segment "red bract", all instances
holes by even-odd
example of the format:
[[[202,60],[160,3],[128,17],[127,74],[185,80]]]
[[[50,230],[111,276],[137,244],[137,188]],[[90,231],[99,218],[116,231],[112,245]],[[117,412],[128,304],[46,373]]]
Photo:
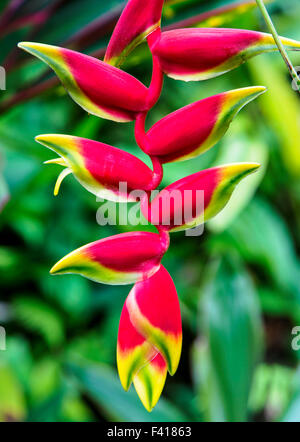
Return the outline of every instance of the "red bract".
[[[195,157],[215,145],[226,132],[235,115],[248,103],[267,90],[265,87],[251,87],[247,88],[235,90],[213,96],[189,105],[170,114],[156,123],[147,133],[146,147],[145,152],[149,155],[156,155],[162,163],[184,160]]]
[[[79,137],[54,134],[48,134],[36,136],[36,141],[46,146],[62,157],[57,160],[50,160],[50,163],[57,163],[66,167],[76,178],[87,190],[99,197],[114,201],[135,201],[136,199],[128,194],[134,190],[147,190],[151,185],[153,178],[153,173],[150,168],[137,158],[130,154],[124,151],[106,144]],[[59,191],[57,185],[55,189],[55,195]],[[125,183],[124,190],[119,186]],[[61,182],[60,176],[59,176],[58,186]]]
[[[153,53],[160,61],[162,69],[167,75],[175,79],[188,81],[203,80],[215,77],[236,68],[250,58],[261,53],[266,52],[276,51],[277,47],[272,36],[268,34],[240,29],[204,28],[187,28],[163,32],[160,39],[155,41],[151,49]],[[300,43],[291,39],[280,38],[288,50],[300,50]]]
[[[135,284],[128,297],[122,311],[119,328],[117,354],[118,367],[122,385],[127,390],[133,380],[136,389],[145,407],[150,411],[158,400],[164,385],[167,369],[174,375],[178,365],[181,351],[182,335],[180,307],[175,287],[171,277],[162,265],[159,270],[150,278]],[[148,381],[150,388],[144,388]]]
[[[21,48],[36,56],[49,65],[55,72],[69,93],[73,100],[90,113],[104,118],[119,122],[125,122],[134,120],[139,112],[148,110],[148,90],[142,83],[132,76],[117,68],[92,57],[70,50],[54,46],[36,43],[23,42],[19,44]]]
[[[94,281],[109,284],[130,284],[144,279],[154,274],[159,268],[161,259],[168,247],[168,241],[157,234],[144,232],[135,232],[116,235],[88,244],[70,253],[53,266],[50,272],[54,274],[76,273],[86,277]]]
[[[255,163],[237,163],[204,170],[184,178],[170,185],[163,190],[154,198],[149,207],[147,203],[143,202],[142,209],[144,216],[152,223],[159,226],[160,230],[173,231],[185,230],[201,224],[214,216],[222,210],[227,203],[236,185],[245,177],[259,168],[259,164]]]
[[[266,90],[261,86],[238,89],[206,98],[184,107],[164,117],[145,132],[146,115],[159,98],[163,83],[163,72],[176,79],[188,80],[202,80],[217,76],[236,67],[256,54],[277,50],[273,38],[268,34],[238,29],[181,29],[161,33],[160,23],[163,0],[129,0],[119,20],[108,46],[104,62],[67,49],[36,43],[23,43],[19,46],[44,61],[54,70],[73,99],[88,112],[104,118],[120,122],[135,120],[135,141],[152,161],[153,171],[136,157],[107,144],[72,136],[50,134],[37,136],[37,141],[56,152],[61,157],[46,161],[66,167],[58,178],[55,188],[55,195],[63,178],[70,173],[89,191],[98,196],[112,200],[131,201],[135,198],[128,194],[133,190],[144,190],[141,206],[143,215],[158,228],[159,233],[135,232],[120,234],[85,245],[62,258],[51,270],[52,274],[76,273],[100,283],[111,284],[135,284],[125,302],[120,319],[117,352],[117,364],[122,385],[127,390],[132,382],[142,402],[149,411],[155,406],[163,389],[167,373],[174,374],[179,363],[182,339],[180,308],[176,290],[171,277],[160,263],[169,245],[169,232],[184,230],[201,224],[220,212],[228,201],[237,184],[245,177],[259,168],[258,163],[239,163],[210,168],[178,180],[165,188],[150,202],[151,191],[160,184],[163,174],[162,164],[192,158],[206,151],[219,141],[240,109]],[[112,65],[121,63],[126,55],[146,37],[152,53],[153,62],[151,83],[148,89],[135,78]],[[282,37],[288,49],[300,50],[300,43]],[[120,189],[119,184],[127,183],[127,190]]]
[[[162,8],[164,0],[150,0],[145,1],[135,0],[129,0],[115,28],[107,48],[104,61],[111,64],[116,65],[121,64],[123,60],[138,44],[142,42],[145,37],[159,27],[160,24]]]

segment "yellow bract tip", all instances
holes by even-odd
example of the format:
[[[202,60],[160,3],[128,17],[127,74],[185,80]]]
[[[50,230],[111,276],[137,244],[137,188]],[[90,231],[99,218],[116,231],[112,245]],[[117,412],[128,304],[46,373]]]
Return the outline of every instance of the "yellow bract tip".
[[[54,196],[56,196],[58,195],[61,184],[64,178],[71,173],[73,171],[67,168],[60,173],[60,174],[57,179],[54,190]]]
[[[238,163],[228,164],[220,167],[221,171],[223,168],[223,179],[235,177],[239,177],[239,180],[248,175],[255,172],[261,165],[258,163],[253,162],[249,163],[244,162],[246,163]]]
[[[51,45],[34,42],[20,42],[19,44],[18,42],[18,47],[34,55],[38,56],[38,54],[51,55],[52,53],[52,56],[58,53],[60,49],[61,48]]]
[[[64,160],[63,158],[56,158],[48,160],[47,160],[42,163],[45,164],[54,164],[66,167],[68,167],[68,166]]]

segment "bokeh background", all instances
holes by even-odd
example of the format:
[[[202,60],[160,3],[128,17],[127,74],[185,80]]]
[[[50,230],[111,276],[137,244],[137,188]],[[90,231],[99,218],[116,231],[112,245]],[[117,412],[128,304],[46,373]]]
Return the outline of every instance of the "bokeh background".
[[[2,0],[0,22],[0,64],[7,69],[6,91],[0,91],[0,323],[7,332],[6,351],[0,351],[0,421],[61,421],[300,421],[300,351],[292,350],[292,328],[300,325],[300,182],[300,96],[292,90],[290,77],[279,54],[262,55],[230,73],[209,81],[188,83],[166,79],[161,99],[148,116],[148,126],[170,112],[196,100],[227,90],[252,85],[266,85],[270,91],[241,111],[223,140],[205,155],[189,161],[165,165],[164,185],[209,166],[237,161],[256,161],[262,164],[261,171],[245,180],[235,193],[228,207],[216,218],[207,224],[203,236],[190,238],[181,233],[172,234],[171,246],[163,262],[173,277],[180,297],[183,321],[183,352],[178,372],[173,378],[169,376],[160,402],[150,415],[142,406],[133,388],[126,394],[122,389],[116,371],[116,338],[121,307],[131,286],[120,287],[100,285],[74,275],[55,277],[49,275],[49,270],[56,261],[70,251],[91,241],[121,232],[142,229],[138,226],[98,226],[95,213],[101,205],[70,176],[63,183],[58,197],[53,197],[53,187],[60,169],[57,165],[42,165],[43,161],[52,158],[51,152],[34,142],[35,135],[46,133],[65,133],[99,140],[127,150],[147,162],[135,144],[132,124],[117,124],[88,115],[71,100],[44,64],[18,49],[17,42],[27,40],[64,46],[101,57],[124,2],[117,0],[57,0]],[[228,5],[231,1],[165,0],[163,27],[184,25],[237,27],[266,31],[265,25],[253,2],[246,1],[232,11],[222,10],[203,15],[207,11]],[[280,34],[300,40],[300,0],[270,1],[268,6]],[[151,75],[151,58],[146,45],[141,45],[128,59],[123,68],[149,85]],[[295,65],[300,65],[300,55],[295,53],[291,55]]]

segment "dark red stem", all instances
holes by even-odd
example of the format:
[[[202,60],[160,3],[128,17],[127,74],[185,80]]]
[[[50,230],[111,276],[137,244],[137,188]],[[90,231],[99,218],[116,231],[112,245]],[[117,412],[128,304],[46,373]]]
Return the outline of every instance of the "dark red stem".
[[[147,154],[147,139],[145,129],[145,121],[147,116],[147,112],[140,112],[137,116],[136,120],[135,121],[135,138],[138,145],[143,152]]]
[[[153,170],[153,174],[152,181],[150,184],[148,189],[146,190],[154,190],[158,187],[162,180],[163,176],[163,168],[161,163],[158,157],[152,156],[150,156],[151,162],[152,160]]]
[[[161,31],[159,27],[147,37],[147,42],[152,54],[153,65],[152,72],[152,77],[151,82],[149,88],[148,101],[148,105],[149,109],[155,105],[161,94],[163,83],[164,76],[158,58],[153,54],[153,50],[161,35]]]
[[[163,254],[165,254],[169,247],[170,243],[170,236],[168,231],[162,228],[162,226],[157,226],[157,228],[159,232],[160,239],[163,250]]]
[[[138,145],[142,151],[148,155],[147,150],[148,152],[147,145],[147,136],[145,130],[145,120],[148,112],[142,112],[138,114],[135,123],[135,138]],[[149,155],[152,162],[153,168],[153,175],[152,180],[149,184],[145,190],[149,191],[156,189],[161,182],[163,175],[163,170],[162,165],[158,158],[154,156]]]
[[[147,137],[145,129],[145,122],[148,112],[155,104],[159,98],[163,87],[163,73],[161,69],[159,61],[156,56],[152,54],[153,62],[152,79],[148,91],[148,96],[147,111],[139,113],[135,122],[135,138],[138,145],[142,151],[148,155]],[[150,156],[153,166],[153,177],[151,182],[145,190],[150,191],[156,189],[163,177],[163,169],[161,163],[158,158],[154,156]],[[161,35],[161,31],[159,27],[146,38],[151,52]]]

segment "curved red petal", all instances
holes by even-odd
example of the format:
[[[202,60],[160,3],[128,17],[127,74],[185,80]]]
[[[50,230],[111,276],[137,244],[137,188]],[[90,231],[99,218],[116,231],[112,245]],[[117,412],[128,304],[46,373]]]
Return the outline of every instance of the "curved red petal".
[[[182,108],[168,115],[156,123],[147,133],[147,145],[146,154],[157,156],[162,163],[173,161],[180,161],[194,157],[206,151],[217,143],[221,137],[225,134],[228,129],[230,124],[238,112],[248,103],[267,90],[266,88],[258,86],[238,89],[226,92],[203,99]]]
[[[250,58],[263,52],[276,51],[277,47],[271,35],[249,30],[224,28],[184,28],[163,32],[160,39],[153,45],[152,52],[159,58],[163,71],[172,78],[189,81],[194,80],[203,80],[217,76],[237,67]],[[283,43],[291,50],[300,50],[300,43],[289,39],[281,38]]]
[[[135,285],[128,296],[127,305],[130,317],[132,322],[140,334],[146,338],[155,348],[157,348],[165,360],[171,374],[175,373],[180,359],[182,336],[182,332],[180,306],[176,289],[171,277],[165,268],[161,265],[159,270],[151,277]]]
[[[133,0],[129,0],[115,28],[106,51],[105,58],[105,62],[115,65],[119,65],[128,54],[150,33],[156,29],[160,24],[162,9],[164,0],[153,0],[149,1]]]
[[[128,390],[132,382],[134,377],[139,370],[153,359],[157,353],[156,349],[146,341],[144,337],[136,330],[131,321],[127,306],[127,302],[125,302],[122,311],[119,324],[117,350],[117,365],[121,383],[124,389]]]
[[[255,163],[234,163],[236,164],[226,165],[204,170],[179,180],[163,189],[153,200],[149,206],[142,205],[142,210],[145,217],[152,223],[160,226],[160,230],[173,231],[185,230],[201,224],[217,214],[227,203],[236,185],[245,177],[259,168],[259,164]]]
[[[79,182],[88,190],[99,197],[115,201],[135,201],[135,197],[128,195],[132,190],[147,190],[153,178],[153,173],[149,167],[136,157],[118,148],[99,142],[83,138],[73,136],[54,134],[47,134],[36,137],[37,141],[53,150],[60,155],[64,159],[66,167],[69,167]]]
[[[27,42],[21,42],[19,47],[39,58],[50,66],[55,72],[75,102],[88,112],[104,118],[120,122],[133,121],[139,112],[148,110],[149,105],[148,101],[148,90],[139,80],[125,72],[93,57],[71,50],[59,47],[44,44]]]
[[[165,244],[163,244],[159,235],[154,233],[144,232],[132,232],[112,236],[86,245],[70,253],[53,266],[50,272],[53,274],[76,273],[98,282],[109,284],[128,284],[140,281],[152,275],[159,269],[161,259],[166,250]]]

